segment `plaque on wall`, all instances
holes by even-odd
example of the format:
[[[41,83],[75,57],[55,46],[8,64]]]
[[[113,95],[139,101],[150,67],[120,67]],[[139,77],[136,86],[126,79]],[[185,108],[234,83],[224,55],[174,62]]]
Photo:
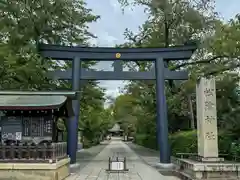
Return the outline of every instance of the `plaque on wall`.
[[[22,140],[22,132],[16,132],[16,136],[15,134],[16,140],[20,140],[18,141]]]
[[[3,140],[7,140],[5,139],[12,140],[18,140],[23,137],[18,133],[18,134],[15,133],[17,132],[22,132],[22,122],[20,117],[8,116],[10,117],[3,117],[2,121],[1,122],[1,136]],[[16,134],[17,135],[19,136],[17,138]]]

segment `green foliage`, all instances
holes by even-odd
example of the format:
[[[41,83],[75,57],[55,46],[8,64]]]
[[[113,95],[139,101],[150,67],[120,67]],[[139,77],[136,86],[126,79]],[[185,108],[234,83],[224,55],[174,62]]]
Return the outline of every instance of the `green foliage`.
[[[187,0],[170,1],[170,0],[159,1],[153,0],[136,0],[132,1],[124,0],[118,0],[123,6],[132,5],[130,4],[144,6],[150,18],[144,23],[140,29],[140,33],[136,35],[126,30],[126,36],[130,41],[131,45],[136,46],[159,47],[163,46],[167,47],[170,45],[182,44],[192,39],[200,39],[199,33],[205,34],[212,30],[215,20],[215,13],[212,11],[213,7],[211,2],[207,1],[195,1],[195,4],[191,1]]]
[[[239,73],[235,71],[239,69],[240,56],[239,55],[240,27],[240,19],[238,15],[228,22],[222,22],[214,10],[214,4],[212,0],[200,1],[181,0],[177,1],[163,0],[164,1],[147,0],[135,0],[131,1],[125,0],[119,0],[123,7],[140,5],[146,8],[145,12],[149,17],[143,25],[139,29],[139,33],[136,34],[127,29],[124,34],[128,41],[119,47],[166,47],[185,44],[189,40],[200,42],[198,49],[194,54],[192,58],[187,62],[180,61],[168,62],[168,66],[170,70],[189,70],[189,80],[185,81],[166,83],[165,88],[168,110],[169,132],[172,134],[170,138],[174,153],[181,151],[184,152],[197,152],[196,137],[193,130],[196,128],[196,82],[199,77],[204,76],[214,75],[216,79],[217,105],[218,126],[220,132],[224,130],[224,134],[219,134],[219,144],[221,152],[231,152],[231,142],[238,139],[240,127],[239,116]],[[122,112],[126,112],[126,114],[119,111],[115,111],[115,119],[118,119],[119,114],[124,117],[130,114],[132,118],[136,119],[135,124],[135,131],[136,143],[150,147],[155,143],[156,131],[156,89],[154,81],[131,81],[125,88],[124,94],[119,97],[121,100]],[[148,62],[135,62],[124,64],[132,71],[147,71],[152,67],[152,63]],[[119,101],[115,101],[115,105],[119,110]],[[124,122],[125,126],[133,122]]]
[[[174,157],[177,153],[197,153],[198,148],[197,137],[197,132],[196,130],[193,130],[189,131],[180,131],[173,134],[169,135],[169,139],[171,151],[171,153]],[[219,153],[224,154],[229,154],[229,156],[239,156],[240,154],[239,144],[233,144],[231,134],[229,134],[225,131],[221,131],[218,136],[219,146]],[[135,139],[135,143],[146,147],[154,149],[158,149],[156,135],[154,136],[146,134],[136,134]]]
[[[71,63],[67,62],[61,66],[58,61],[43,60],[38,53],[38,44],[43,43],[66,45],[89,45],[89,39],[94,37],[88,30],[88,23],[95,21],[100,17],[93,14],[90,9],[86,8],[86,3],[82,0],[50,0],[34,1],[18,0],[12,1],[6,0],[2,0],[0,4],[0,85],[0,89],[29,90],[46,90],[71,89],[71,83],[64,81],[50,81],[47,76],[48,69],[65,69],[71,67]],[[84,130],[83,134],[86,140],[85,141],[86,146],[90,146],[99,142],[101,137],[105,133],[111,119],[109,111],[104,109],[104,90],[98,87],[98,83],[88,81],[82,89],[81,98],[80,128]],[[95,63],[91,61],[82,64],[86,69]],[[67,138],[66,132],[63,138]]]
[[[196,131],[181,131],[183,132],[178,132],[174,134],[170,135],[170,137],[169,138],[171,147],[172,155],[176,155],[176,153],[197,153],[197,135]]]
[[[158,147],[157,139],[156,137],[158,136],[154,136],[145,134],[136,134],[135,137],[134,142],[139,145],[153,149],[156,149],[157,151]]]
[[[197,139],[197,133],[194,129],[194,131],[184,131],[175,133],[169,136],[172,154],[174,156],[178,153],[197,153],[198,146]],[[231,134],[229,134],[225,131],[220,131],[218,135],[219,149],[219,153],[221,154],[225,154],[229,155],[225,157],[229,158],[231,156],[238,156],[240,155],[239,146],[238,144],[233,144],[231,139]]]
[[[134,113],[134,109],[133,104],[135,103],[135,99],[132,96],[128,95],[121,95],[116,98],[116,99],[113,106],[113,117],[115,121],[116,122],[117,122],[121,125],[121,129],[123,129],[125,135],[130,136],[137,130],[135,128],[136,124],[136,117],[132,114]]]
[[[1,89],[26,89],[30,90],[43,89],[56,89],[56,83],[50,83],[46,76],[47,69],[56,68],[57,64],[50,61],[42,60],[37,53],[39,43],[71,44],[76,43],[87,44],[87,39],[92,36],[87,30],[86,22],[87,23],[94,21],[98,18],[98,16],[92,15],[90,10],[84,7],[85,3],[80,0],[56,0],[52,1],[48,0],[40,1],[32,1],[18,0],[14,1],[2,0],[0,8],[0,56],[1,62],[0,73]]]
[[[100,139],[104,137],[103,136],[107,134],[107,130],[109,129],[111,124],[112,118],[111,112],[107,109],[102,108],[97,110],[90,106],[88,109],[83,109],[82,117],[80,122],[81,122],[80,128],[81,126],[83,129],[83,134],[84,138],[83,142],[84,146],[89,146],[97,144],[102,140]]]
[[[35,41],[35,43],[43,42],[61,44],[84,43],[91,34],[87,31],[87,27],[86,23],[94,21],[99,17],[91,14],[91,10],[86,8],[84,1],[80,0],[56,0],[32,1],[18,0],[14,1],[2,0],[1,3],[1,27],[0,25],[1,31],[1,39],[7,41],[18,49],[19,46],[25,45],[31,43]]]
[[[84,137],[86,136],[84,136],[83,143],[83,148],[86,148],[84,149],[89,148],[94,145],[93,144],[89,139],[88,139]]]
[[[232,143],[231,145],[230,152],[231,150],[231,154],[234,158],[235,157],[236,160],[239,159],[240,153],[240,145],[237,143]]]
[[[84,138],[83,143],[85,147],[89,147],[93,145],[98,144],[101,140],[107,133],[107,131],[110,127],[112,124],[112,109],[110,108],[104,108],[104,100],[105,102],[104,93],[104,89],[98,87],[96,82],[90,82],[88,85],[83,87],[81,97],[80,121],[80,126],[83,130],[83,134]]]
[[[232,150],[231,148],[233,140],[232,138],[232,134],[228,134],[230,133],[226,131],[220,131],[218,135],[218,141],[219,153],[224,154],[234,155],[232,154]]]

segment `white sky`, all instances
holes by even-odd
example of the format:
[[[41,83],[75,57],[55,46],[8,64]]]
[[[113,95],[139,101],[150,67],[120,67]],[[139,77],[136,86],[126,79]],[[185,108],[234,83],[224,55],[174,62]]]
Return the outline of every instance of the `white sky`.
[[[102,18],[95,23],[90,24],[90,31],[95,34],[98,38],[92,41],[98,46],[108,46],[112,47],[116,45],[116,44],[120,44],[124,42],[124,38],[123,33],[126,28],[130,29],[134,32],[138,32],[138,27],[146,20],[146,16],[143,11],[143,8],[137,7],[132,10],[128,8],[123,14],[121,9],[117,1],[118,0],[98,0],[98,2],[101,1],[101,3],[97,3],[97,0],[86,0],[88,8],[92,9],[94,14],[102,16],[100,17]],[[238,13],[240,13],[240,0],[216,0],[216,9],[224,20],[228,20],[234,17]],[[119,88],[123,88],[124,82],[122,81],[101,81],[99,86],[105,87],[107,90],[106,94],[115,97],[119,94]],[[97,66],[101,69],[107,70],[111,70],[111,63],[107,62],[102,62]]]

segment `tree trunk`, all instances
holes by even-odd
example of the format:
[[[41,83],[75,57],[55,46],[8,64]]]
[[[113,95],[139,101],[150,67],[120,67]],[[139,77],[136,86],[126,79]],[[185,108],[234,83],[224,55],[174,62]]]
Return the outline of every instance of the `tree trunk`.
[[[189,111],[190,119],[190,126],[193,131],[195,128],[194,114],[193,110],[193,106],[192,102],[191,95],[188,95],[189,109],[190,113]]]

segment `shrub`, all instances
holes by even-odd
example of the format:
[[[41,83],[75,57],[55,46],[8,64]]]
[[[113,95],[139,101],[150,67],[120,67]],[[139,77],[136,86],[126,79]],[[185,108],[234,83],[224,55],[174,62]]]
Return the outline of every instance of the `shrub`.
[[[134,142],[139,145],[149,148],[154,149],[158,149],[157,146],[157,137],[150,134],[136,134],[135,137]]]
[[[173,156],[177,154],[175,153],[197,153],[197,135],[196,131],[183,131],[176,133],[169,136],[170,145],[171,147],[171,151]]]
[[[146,139],[146,134],[136,134],[134,139],[134,143],[138,144],[139,145],[144,146],[144,142],[143,144],[144,139]]]
[[[91,141],[89,140],[85,137],[83,137],[83,148],[90,148],[92,145]]]
[[[173,156],[177,154],[175,153],[197,153],[198,146],[197,139],[197,131],[195,130],[193,131],[183,131],[173,134],[169,136],[172,154]],[[218,137],[218,139],[219,153],[233,155],[234,152],[236,155],[236,148],[232,148],[232,135],[225,132],[221,131],[223,132],[219,132]]]
[[[232,141],[232,137],[229,133],[225,132],[221,131],[223,132],[219,132],[218,137],[218,141],[219,145],[218,143],[219,149],[219,153],[224,154],[229,154],[233,153],[231,151]]]

